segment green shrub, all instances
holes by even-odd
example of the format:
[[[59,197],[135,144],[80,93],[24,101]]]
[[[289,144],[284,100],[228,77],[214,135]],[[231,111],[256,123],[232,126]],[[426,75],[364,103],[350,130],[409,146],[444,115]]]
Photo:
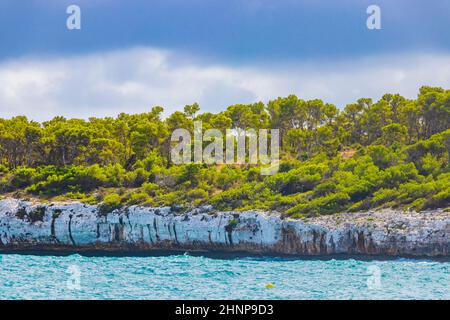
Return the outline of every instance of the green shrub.
[[[106,214],[111,212],[117,209],[121,208],[122,204],[121,203],[121,199],[120,195],[113,193],[105,196],[102,203],[100,204],[99,208],[99,212],[102,214]]]
[[[441,159],[439,159],[435,156],[430,153],[427,153],[426,155],[422,157],[420,161],[421,173],[425,175],[431,174],[435,175],[439,174],[440,171],[444,164],[444,161]]]
[[[19,207],[17,211],[16,215],[19,219],[24,220],[26,218],[27,214],[27,212],[25,208],[23,207]]]
[[[125,199],[127,205],[135,205],[144,203],[149,201],[150,200],[151,200],[150,196],[147,193],[143,192],[138,192],[136,193],[131,193],[126,196]]]
[[[166,206],[178,205],[185,204],[186,202],[186,197],[185,199],[186,194],[184,191],[178,190],[180,191],[175,191],[162,194],[161,195],[157,197],[156,201],[159,205]]]
[[[0,175],[3,175],[9,172],[8,168],[4,165],[2,164],[0,164]]]
[[[41,206],[31,210],[28,214],[28,216],[31,222],[34,223],[38,221],[43,221],[46,209],[42,206]]]
[[[245,184],[241,187],[236,189],[231,189],[227,190],[215,195],[210,199],[209,198],[209,203],[213,204],[217,208],[223,210],[230,210],[244,206],[246,200],[254,200],[254,194],[255,196],[254,188],[255,184]]]
[[[344,209],[344,205],[347,204],[350,199],[349,195],[343,191],[338,193],[332,194],[325,196],[317,198],[307,202],[301,203],[286,211],[289,214],[303,214],[307,216],[311,216],[323,214],[331,214],[336,213]]]
[[[430,196],[436,192],[436,184],[433,182],[425,183],[409,182],[411,183],[406,183],[399,186],[398,193],[398,202],[405,204],[410,203],[418,199],[422,198],[426,198]]]
[[[390,150],[386,147],[382,145],[374,145],[368,147],[368,153],[372,159],[375,165],[382,169],[383,169],[394,163],[395,157],[392,151]]]
[[[286,172],[277,173],[272,176],[268,177],[265,181],[266,185],[272,190],[280,193],[283,195],[287,195],[296,193],[301,192],[305,192],[311,190],[319,183],[322,178],[326,168],[326,166],[322,165],[314,165],[306,165],[296,169]]]
[[[25,188],[31,185],[33,181],[33,179],[36,173],[36,170],[32,168],[25,168],[21,167],[16,169],[11,177],[9,183],[12,188],[17,189]]]
[[[444,208],[449,206],[450,204],[450,188],[447,188],[437,193],[430,198],[424,205],[425,208]]]
[[[295,219],[305,219],[306,217],[305,215],[300,213],[298,213],[291,215],[290,218]]]
[[[0,120],[0,197],[41,197],[40,201],[47,201],[75,199],[85,203],[95,204],[102,201],[102,195],[108,194],[100,205],[101,210],[108,212],[125,204],[181,206],[185,208],[208,203],[221,210],[271,209],[281,211],[284,216],[305,217],[348,210],[364,210],[376,207],[403,207],[417,210],[449,206],[450,172],[449,156],[450,144],[449,89],[422,87],[416,100],[409,100],[397,95],[386,94],[377,102],[367,99],[360,99],[341,110],[318,99],[304,101],[293,95],[273,100],[267,104],[235,105],[218,114],[207,113],[196,114],[198,108],[187,108],[188,113],[176,112],[163,120],[161,107],[154,107],[149,112],[133,115],[123,113],[114,118],[69,119],[58,117],[43,123],[33,122],[22,116]],[[231,128],[279,129],[281,142],[279,171],[271,176],[261,175],[261,164],[175,164],[170,161],[170,133],[175,128],[184,127],[192,132],[194,119],[202,120],[204,129],[219,128],[222,133]]]
[[[156,195],[156,191],[158,190],[159,186],[157,184],[149,182],[146,182],[142,184],[142,188],[144,192],[145,192],[149,195],[154,196]]]
[[[193,199],[206,199],[209,195],[207,191],[200,188],[196,188],[191,190],[187,193],[188,198]]]
[[[337,186],[336,183],[329,181],[323,183],[318,185],[314,190],[314,195],[317,196],[323,196],[333,193],[337,190]]]
[[[238,219],[237,219],[234,217],[230,219],[228,223],[225,227],[225,229],[227,232],[231,232],[238,224]]]
[[[387,188],[397,187],[401,184],[405,183],[411,180],[417,180],[421,178],[414,164],[412,163],[406,163],[408,164],[403,164],[387,168],[383,173],[383,186]]]
[[[395,189],[388,189],[382,188],[373,193],[373,196],[371,200],[372,205],[377,206],[378,206],[391,201],[397,198],[398,196],[398,191]]]

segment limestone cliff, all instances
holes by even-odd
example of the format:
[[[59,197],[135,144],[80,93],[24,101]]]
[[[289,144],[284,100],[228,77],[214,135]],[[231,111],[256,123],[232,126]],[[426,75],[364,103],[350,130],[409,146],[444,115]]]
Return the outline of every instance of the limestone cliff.
[[[450,212],[438,210],[415,213],[390,210],[338,214],[302,220],[282,219],[279,214],[254,211],[238,212],[215,212],[209,207],[202,207],[181,214],[169,207],[153,208],[133,206],[116,210],[107,214],[100,214],[97,206],[75,203],[35,203],[14,199],[0,200],[0,251],[45,250],[74,251],[93,250],[132,251],[140,250],[149,251],[157,249],[170,250],[198,250],[232,252],[240,251],[254,253],[298,255],[363,254],[428,256],[450,256]]]

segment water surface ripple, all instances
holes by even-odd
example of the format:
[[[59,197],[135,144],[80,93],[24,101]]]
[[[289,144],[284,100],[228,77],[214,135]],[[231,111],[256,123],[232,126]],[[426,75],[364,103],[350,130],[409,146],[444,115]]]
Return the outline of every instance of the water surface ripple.
[[[40,256],[7,254],[0,256],[0,299],[7,299],[450,299],[450,262],[402,259],[379,261],[363,261],[351,259],[328,260],[269,258],[248,257],[244,258],[215,259],[201,256],[179,255],[140,257],[87,257],[79,255],[61,256]],[[265,288],[268,283],[274,284],[275,288]],[[79,270],[79,287],[76,279]]]

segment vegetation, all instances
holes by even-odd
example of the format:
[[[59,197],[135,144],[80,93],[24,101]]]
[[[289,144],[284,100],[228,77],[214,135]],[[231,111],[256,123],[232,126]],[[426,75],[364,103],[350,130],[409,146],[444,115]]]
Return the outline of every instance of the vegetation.
[[[161,119],[162,107],[153,107],[149,113],[131,115],[122,113],[115,118],[68,119],[60,117],[41,123],[29,120],[23,116],[0,120],[0,193],[6,196],[35,197],[60,200],[75,199],[88,203],[101,203],[102,212],[108,212],[123,205],[141,204],[150,206],[171,205],[196,206],[208,203],[221,210],[274,209],[293,217],[301,218],[314,215],[330,214],[345,210],[360,210],[382,207],[402,207],[417,210],[449,206],[450,200],[450,90],[422,86],[416,100],[409,100],[397,94],[386,94],[377,102],[364,98],[339,110],[335,106],[317,99],[305,101],[293,95],[264,103],[260,102],[248,105],[234,105],[217,114],[200,113],[198,104],[186,106],[183,112],[175,112],[166,119]],[[193,131],[193,120],[203,121],[203,129],[216,128],[224,132],[229,128],[280,128],[281,150],[281,163],[279,172],[271,176],[262,176],[254,165],[215,165],[197,164],[175,165],[170,162],[170,137],[173,130],[181,127]],[[32,219],[39,219],[40,211]]]

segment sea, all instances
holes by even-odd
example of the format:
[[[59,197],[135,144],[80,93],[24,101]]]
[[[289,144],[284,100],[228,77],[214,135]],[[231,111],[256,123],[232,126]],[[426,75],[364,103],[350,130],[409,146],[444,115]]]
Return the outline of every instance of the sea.
[[[54,299],[58,300],[75,299],[155,299],[160,300],[183,299],[396,299],[450,299],[450,262],[437,260],[396,258],[319,258],[297,259],[281,257],[210,256],[194,255],[185,253],[148,256],[85,256],[77,254],[62,256],[47,255],[7,254],[0,254],[0,299]]]

